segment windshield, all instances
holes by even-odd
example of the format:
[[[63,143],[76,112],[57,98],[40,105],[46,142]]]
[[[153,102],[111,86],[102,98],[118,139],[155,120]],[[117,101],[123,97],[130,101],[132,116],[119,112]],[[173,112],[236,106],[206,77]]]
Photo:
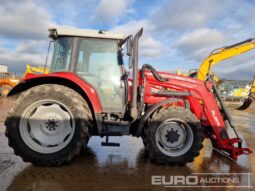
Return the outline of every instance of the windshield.
[[[73,38],[71,37],[61,37],[56,40],[55,47],[54,51],[53,56],[51,67],[51,72],[68,71],[69,71],[71,60],[72,48],[73,42]]]

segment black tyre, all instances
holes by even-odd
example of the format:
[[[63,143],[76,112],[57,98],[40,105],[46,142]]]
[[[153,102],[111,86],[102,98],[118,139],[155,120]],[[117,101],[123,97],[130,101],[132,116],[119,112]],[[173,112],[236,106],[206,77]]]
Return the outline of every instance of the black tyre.
[[[16,101],[12,105],[5,123],[6,127],[6,135],[8,138],[9,144],[13,149],[16,155],[18,155],[26,162],[30,162],[35,165],[44,166],[58,166],[70,161],[75,155],[78,155],[83,144],[88,142],[89,136],[89,129],[92,128],[92,114],[85,100],[76,92],[71,89],[64,86],[52,84],[46,84],[34,87],[20,94]]]
[[[146,135],[145,134],[142,134],[141,138],[142,136],[142,140],[144,147],[145,151],[148,152],[149,148],[148,147],[148,140]]]
[[[12,87],[12,86],[9,85],[5,85],[1,87],[0,90],[0,96],[5,97],[7,97],[8,93],[11,91]]]
[[[184,165],[189,162],[193,161],[195,157],[199,155],[199,152],[203,147],[202,143],[204,138],[203,130],[200,123],[192,112],[182,107],[169,107],[167,108],[162,108],[156,111],[149,119],[144,131],[143,139],[146,149],[149,153],[149,155],[153,162],[160,164],[173,165],[175,164],[180,165]]]

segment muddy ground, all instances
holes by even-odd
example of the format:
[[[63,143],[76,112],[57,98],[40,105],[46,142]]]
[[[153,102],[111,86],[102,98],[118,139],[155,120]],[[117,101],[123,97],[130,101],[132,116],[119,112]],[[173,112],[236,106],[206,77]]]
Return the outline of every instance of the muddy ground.
[[[73,160],[71,164],[61,167],[35,167],[29,163],[25,163],[18,157],[14,155],[13,151],[8,145],[7,140],[4,134],[5,129],[4,122],[11,100],[0,98],[0,191],[5,190],[30,191],[40,191],[44,190],[57,191],[82,190],[168,190],[193,190],[194,188],[166,188],[162,186],[151,186],[151,175],[162,175],[168,177],[175,175],[191,175],[194,173],[213,173],[213,177],[219,177],[224,173],[242,173],[233,175],[240,177],[240,183],[237,185],[227,184],[228,188],[216,187],[203,187],[195,188],[197,190],[254,190],[255,180],[255,153],[248,156],[241,156],[237,162],[234,162],[213,151],[209,140],[204,140],[204,147],[199,157],[196,158],[194,162],[182,167],[160,166],[151,163],[143,149],[142,140],[126,136],[118,138],[112,138],[113,141],[120,142],[121,146],[117,148],[101,147],[102,138],[94,137],[89,141],[89,148],[80,156]],[[244,137],[249,148],[255,150],[255,114],[232,110],[231,111],[236,122],[237,127],[242,137]],[[251,188],[237,186],[248,185],[250,180]],[[249,176],[244,173],[251,173]]]

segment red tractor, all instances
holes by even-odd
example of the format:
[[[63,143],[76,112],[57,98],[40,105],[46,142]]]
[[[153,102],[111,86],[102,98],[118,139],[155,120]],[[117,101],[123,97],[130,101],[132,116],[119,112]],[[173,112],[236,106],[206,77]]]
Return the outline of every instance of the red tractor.
[[[138,41],[142,34],[142,29],[134,36],[123,37],[125,35],[104,31],[74,29],[57,28],[49,29],[50,35],[54,42],[55,46],[51,67],[51,73],[39,75],[29,74],[10,92],[9,96],[19,94],[17,99],[10,109],[9,114],[5,122],[6,128],[6,135],[9,140],[9,144],[14,150],[15,154],[21,156],[24,161],[43,166],[50,166],[61,165],[70,161],[74,156],[79,154],[82,147],[87,144],[91,136],[97,136],[106,137],[106,141],[102,142],[102,146],[119,146],[118,143],[109,142],[109,136],[115,136],[130,135],[142,138],[146,150],[153,161],[159,164],[183,165],[194,160],[198,155],[203,146],[203,138],[209,138],[214,148],[236,161],[239,155],[252,153],[248,148],[242,148],[242,141],[236,133],[232,120],[219,95],[210,77],[205,82],[193,78],[162,72],[158,72],[150,65],[143,65],[140,71],[138,67]],[[129,58],[129,66],[132,71],[132,79],[126,72],[123,59],[124,52]],[[233,127],[237,138],[229,138],[227,131],[227,126]],[[127,47],[125,52],[123,47]]]

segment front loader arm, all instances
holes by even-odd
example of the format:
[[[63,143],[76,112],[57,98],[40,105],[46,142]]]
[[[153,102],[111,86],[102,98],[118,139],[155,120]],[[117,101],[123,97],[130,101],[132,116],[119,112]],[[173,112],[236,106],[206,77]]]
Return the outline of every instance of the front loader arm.
[[[243,140],[240,138],[236,130],[231,116],[224,104],[216,87],[214,83],[212,87],[213,89],[214,95],[209,93],[203,101],[205,106],[205,112],[208,119],[210,123],[213,133],[208,132],[209,138],[211,139],[214,149],[219,152],[231,159],[235,161],[237,160],[239,155],[245,154],[247,155],[253,152],[248,148],[243,148],[242,145]],[[226,123],[224,123],[224,119],[223,119],[217,104],[215,100],[214,96],[217,98],[221,107],[221,112],[224,113],[229,125],[233,130],[235,134],[236,137],[232,138],[229,137],[227,132]],[[237,148],[235,144],[239,145],[237,146]]]
[[[205,81],[208,76],[208,75],[210,72],[212,67],[222,61],[238,55],[254,49],[255,47],[255,39],[248,39],[248,40],[229,46],[221,48],[215,50],[204,60],[200,66],[197,76],[198,79],[201,80]]]

